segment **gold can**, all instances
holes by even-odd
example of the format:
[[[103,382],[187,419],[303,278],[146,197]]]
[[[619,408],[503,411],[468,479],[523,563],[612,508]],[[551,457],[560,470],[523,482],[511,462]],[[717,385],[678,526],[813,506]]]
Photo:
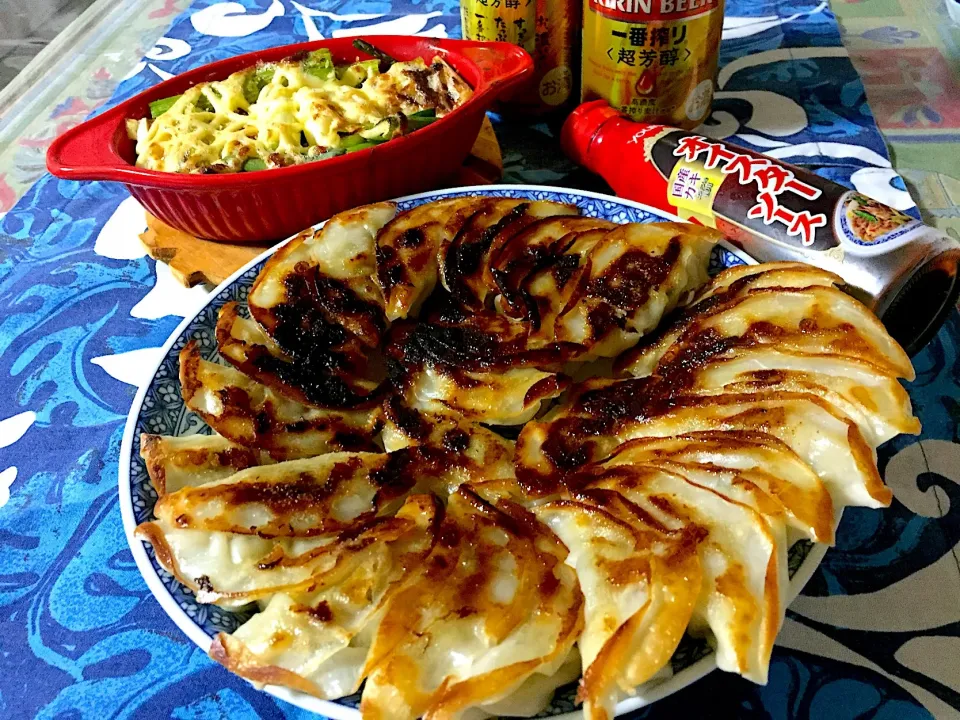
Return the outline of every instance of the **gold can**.
[[[583,0],[582,101],[603,98],[622,113],[637,121],[664,124],[689,129],[701,124],[709,114],[713,96],[723,22],[724,0]]]
[[[519,45],[529,52],[534,60],[534,73],[529,84],[506,100],[505,104],[512,109],[534,114],[545,113],[562,107],[575,97],[578,77],[579,43],[581,24],[580,0],[461,0],[461,14],[463,37],[475,40],[504,41]]]

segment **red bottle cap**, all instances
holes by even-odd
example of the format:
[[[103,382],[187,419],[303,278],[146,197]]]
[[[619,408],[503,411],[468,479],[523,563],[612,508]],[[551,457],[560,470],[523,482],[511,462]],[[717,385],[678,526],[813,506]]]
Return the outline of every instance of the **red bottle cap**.
[[[570,115],[563,125],[561,132],[561,145],[566,155],[578,164],[589,168],[588,158],[591,145],[599,134],[601,127],[608,121],[614,118],[620,117],[620,113],[605,101],[601,99],[581,104]]]

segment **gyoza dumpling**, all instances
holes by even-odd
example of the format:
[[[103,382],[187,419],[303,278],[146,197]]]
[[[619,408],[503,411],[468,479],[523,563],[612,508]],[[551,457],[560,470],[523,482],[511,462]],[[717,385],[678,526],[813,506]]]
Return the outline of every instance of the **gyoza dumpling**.
[[[255,535],[178,528],[175,523],[158,520],[143,523],[136,528],[136,536],[152,545],[158,562],[196,595],[198,602],[215,604],[228,609],[239,608],[283,590],[297,587],[308,581],[314,573],[335,566],[338,558],[336,536],[262,538]]]
[[[716,231],[691,225],[675,223],[625,224],[609,232],[589,251],[590,270],[581,277],[574,304],[562,312],[555,324],[556,340],[588,347],[590,357],[612,357],[635,344],[641,336],[656,327],[663,315],[679,302],[684,294],[705,282],[708,260],[713,247],[722,236]]]
[[[384,300],[375,280],[376,270],[375,238],[378,231],[396,215],[396,207],[392,202],[364,206],[333,216],[318,231],[307,231],[280,248],[267,262],[251,288],[248,300],[251,314],[281,348],[295,358],[302,359],[319,348],[325,351],[334,350],[353,337],[372,348],[376,347],[385,328]]]
[[[220,480],[247,468],[271,464],[277,461],[268,452],[247,448],[218,435],[163,436],[143,433],[140,439],[141,453],[151,482],[159,497],[186,487],[193,487]]]
[[[612,223],[610,227],[602,226],[598,228],[574,233],[568,245],[564,240],[562,251],[550,263],[527,276],[521,287],[521,293],[526,299],[527,322],[530,326],[529,345],[536,347],[556,342],[557,338],[556,324],[558,317],[576,303],[583,276],[590,271],[589,253],[606,234],[615,227]]]
[[[708,531],[698,546],[704,579],[691,621],[692,631],[708,627],[715,637],[718,667],[762,684],[766,682],[771,651],[785,611],[784,593],[787,581],[785,529],[781,518],[764,514],[747,504],[731,500],[715,490],[695,484],[680,474],[647,466],[616,466],[585,472],[591,479],[586,488],[600,488],[617,492],[668,527],[696,526]]]
[[[431,301],[431,310],[421,313],[427,317],[414,327],[407,325],[394,327],[386,354],[397,362],[397,383],[408,405],[420,411],[444,413],[452,411],[465,415],[468,420],[498,425],[512,425],[524,422],[540,410],[542,403],[559,395],[568,381],[558,373],[569,353],[557,348],[528,348],[524,324],[489,311],[468,315],[452,302]]]
[[[159,498],[154,510],[156,521],[142,525],[138,532],[152,542],[162,563],[209,602],[250,600],[305,580],[319,568],[337,560],[328,544],[340,533],[352,533],[385,514],[390,514],[416,486],[433,491],[444,466],[420,461],[416,449],[393,454],[337,453],[242,471],[226,479],[196,487],[187,487]]]
[[[482,310],[487,304],[487,297],[496,293],[496,287],[489,266],[490,259],[518,233],[537,220],[557,215],[570,216],[580,213],[578,206],[546,201],[529,202],[504,198],[490,198],[469,217],[449,244],[441,253],[440,271],[443,285],[458,302],[472,310]]]
[[[694,306],[709,298],[720,295],[727,299],[760,288],[800,289],[817,286],[829,287],[844,285],[843,279],[838,275],[805,263],[789,262],[773,262],[754,265],[738,265],[725,269],[712,278],[709,283],[697,292],[689,305]]]
[[[427,446],[433,448],[440,448],[451,454],[450,475],[458,478],[456,486],[464,482],[514,477],[514,442],[476,423],[466,420],[463,415],[454,412],[430,413],[418,411],[405,406],[399,398],[393,396],[384,405],[386,421],[381,437],[388,453],[409,447]]]
[[[382,411],[379,406],[363,409],[327,410],[305,405],[277,393],[233,368],[203,360],[195,344],[191,342],[180,352],[180,374],[181,390],[186,406],[198,415],[221,435],[244,446],[281,454],[287,457],[309,457],[337,450],[362,450],[375,448],[374,439],[382,421]]]
[[[685,526],[679,519],[669,527],[613,491],[595,490],[533,507],[536,517],[552,529],[571,552],[566,562],[574,568],[585,598],[583,631],[578,642],[584,670],[579,697],[584,703],[584,716],[589,720],[601,720],[612,717],[618,697],[634,693],[634,689],[651,678],[668,663],[689,623],[701,589],[701,570],[697,546],[706,531],[698,526]]]
[[[738,348],[706,362],[703,368],[696,371],[692,389],[698,392],[712,393],[769,391],[773,390],[810,392],[829,402],[853,420],[873,446],[878,446],[899,434],[918,434],[921,430],[919,421],[912,412],[909,396],[897,380],[883,368],[856,358],[828,354],[816,355],[779,350],[769,344],[751,348]]]
[[[717,312],[733,305],[736,298],[744,297],[753,290],[762,288],[801,289],[817,286],[831,287],[843,282],[839,276],[803,263],[791,262],[776,262],[756,265],[737,265],[722,271],[696,292],[694,298],[667,320],[654,336],[648,336],[636,348],[625,353],[617,360],[616,367],[626,374],[639,377],[652,374],[655,366],[668,348],[672,348],[684,333],[710,313]],[[688,333],[693,336],[697,334],[695,330]]]
[[[367,718],[456,718],[470,708],[493,704],[513,693],[535,672],[551,673],[563,663],[580,632],[583,599],[572,570],[564,564],[566,552],[561,543],[527,511],[504,500],[494,507],[464,486],[450,497],[434,550],[422,565],[421,572],[393,597],[380,624],[368,661],[368,674],[360,712]]]
[[[321,347],[310,353],[310,361],[298,360],[284,352],[260,327],[254,320],[241,316],[237,302],[229,302],[219,312],[216,333],[219,354],[228,362],[246,375],[287,397],[307,405],[328,408],[344,408],[364,404],[385,379],[385,368],[379,353],[371,353],[358,342],[352,340],[341,345],[337,352],[324,352]]]
[[[448,245],[463,224],[485,201],[484,197],[468,196],[426,203],[398,215],[379,231],[376,240],[377,279],[386,303],[386,317],[389,322],[416,316],[424,300],[433,292],[439,277],[439,257],[442,248]]]
[[[767,433],[744,431],[707,431],[669,437],[642,438],[626,442],[604,461],[604,465],[656,465],[663,461],[723,468],[748,473],[748,479],[782,504],[793,527],[812,540],[833,545],[835,520],[832,499],[825,485],[807,464],[782,441]]]
[[[722,395],[703,397],[680,396],[663,398],[652,395],[651,377],[636,380],[597,382],[551,421],[528,424],[520,434],[516,448],[519,476],[555,476],[605,457],[626,441],[642,437],[666,437],[710,430],[743,430],[768,433],[783,441],[818,474],[830,491],[835,507],[849,506],[886,507],[893,496],[880,477],[872,450],[855,424],[825,401],[807,393],[780,392]]]
[[[197,487],[187,487],[158,499],[153,511],[157,518],[179,528],[252,534],[262,537],[309,536],[344,531],[370,520],[395,505],[420,482],[437,475],[429,464],[419,462],[413,450],[393,454],[371,453],[334,453],[243,470],[225,479]]]
[[[708,349],[715,355],[731,347],[745,347],[761,344],[770,344],[781,350],[813,355],[822,354],[839,355],[867,361],[881,368],[888,374],[913,380],[914,372],[907,355],[890,336],[876,317],[860,302],[833,287],[814,286],[796,290],[785,290],[774,287],[749,290],[744,294],[713,305],[709,300],[692,308],[652,344],[638,350],[616,365],[626,373],[639,377],[655,374],[658,363],[695,346],[698,353]],[[701,311],[701,304],[708,308]]]
[[[215,638],[210,650],[211,657],[232,671],[256,683],[283,685],[324,699],[334,699],[356,693],[362,680],[369,647],[385,605],[410,573],[418,567],[433,545],[439,509],[437,502],[428,496],[411,496],[395,517],[379,521],[363,534],[363,542],[351,539],[339,553],[337,563],[314,576],[297,590],[274,595],[265,608],[230,635],[221,633]]]

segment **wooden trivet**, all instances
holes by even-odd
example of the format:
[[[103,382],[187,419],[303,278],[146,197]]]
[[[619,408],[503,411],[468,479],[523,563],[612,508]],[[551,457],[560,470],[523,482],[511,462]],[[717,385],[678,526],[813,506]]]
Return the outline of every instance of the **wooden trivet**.
[[[200,239],[171,227],[147,212],[147,230],[139,236],[149,255],[156,260],[168,264],[174,277],[187,288],[202,283],[219,285],[237,270],[265,251],[269,245],[243,245],[223,243]],[[451,181],[450,186],[488,184],[497,183],[502,178],[503,166],[500,148],[488,117],[484,122],[473,148],[455,177]]]

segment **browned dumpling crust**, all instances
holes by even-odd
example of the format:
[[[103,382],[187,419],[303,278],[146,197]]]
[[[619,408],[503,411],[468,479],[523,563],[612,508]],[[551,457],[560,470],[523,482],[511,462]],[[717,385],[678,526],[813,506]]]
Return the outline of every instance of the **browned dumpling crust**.
[[[164,566],[204,601],[233,609],[256,601],[260,610],[234,633],[216,637],[210,656],[241,676],[334,700],[360,691],[363,718],[459,718],[467,713],[536,715],[556,688],[580,677],[578,696],[588,720],[611,719],[618,703],[664,670],[686,631],[711,638],[718,668],[764,684],[788,598],[787,552],[796,538],[831,545],[844,506],[883,507],[893,499],[876,466],[875,448],[896,435],[920,431],[900,379],[914,377],[909,359],[870,312],[842,289],[839,277],[799,263],[740,266],[706,277],[716,231],[678,223],[617,224],[580,215],[575,205],[471,195],[428,203],[399,214],[391,202],[357,208],[293,239],[267,262],[248,295],[249,316],[237,302],[223,306],[216,328],[220,363],[205,359],[192,342],[180,354],[184,402],[217,433],[178,439],[144,435],[142,453],[159,496],[154,520],[137,528]]]

